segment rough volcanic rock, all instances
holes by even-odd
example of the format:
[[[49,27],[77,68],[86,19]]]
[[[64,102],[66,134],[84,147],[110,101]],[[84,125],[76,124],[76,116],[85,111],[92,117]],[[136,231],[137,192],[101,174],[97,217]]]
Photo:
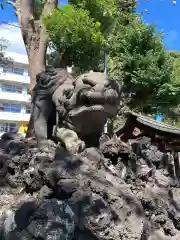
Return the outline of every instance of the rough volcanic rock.
[[[20,202],[16,201],[13,206],[13,210],[8,209],[7,212],[2,212],[0,218],[0,222],[4,224],[1,225],[1,236],[4,236],[5,239],[13,240],[38,239],[53,239],[57,240],[59,239],[72,240],[73,238],[77,222],[76,216],[68,204],[65,203],[56,199],[38,201],[34,199],[27,198],[20,201]]]
[[[131,140],[125,143],[115,137],[111,139],[107,136],[101,139],[100,148],[86,148],[81,154],[73,155],[63,149],[52,144],[50,152],[44,152],[37,149],[32,140],[12,140],[17,142],[21,141],[21,151],[11,151],[11,146],[13,150],[15,145],[9,145],[10,149],[8,154],[3,146],[0,154],[0,165],[1,195],[0,199],[1,209],[0,223],[2,236],[6,239],[30,239],[30,235],[37,239],[96,240],[104,240],[139,240],[180,239],[180,193],[178,181],[175,172],[174,161],[172,153],[162,152],[150,138],[143,137]],[[17,212],[22,224],[16,223]]]

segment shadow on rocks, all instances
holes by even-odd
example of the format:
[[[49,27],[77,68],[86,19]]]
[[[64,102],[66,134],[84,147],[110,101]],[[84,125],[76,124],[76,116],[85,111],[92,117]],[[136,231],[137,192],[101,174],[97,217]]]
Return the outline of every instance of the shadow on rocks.
[[[76,216],[72,210],[69,205],[56,199],[52,199],[50,200],[34,201],[26,202],[17,209],[14,216],[15,226],[14,230],[8,233],[5,239],[12,240],[27,240],[31,239],[42,240],[51,239],[56,240],[63,239],[72,240],[73,238],[77,222]]]

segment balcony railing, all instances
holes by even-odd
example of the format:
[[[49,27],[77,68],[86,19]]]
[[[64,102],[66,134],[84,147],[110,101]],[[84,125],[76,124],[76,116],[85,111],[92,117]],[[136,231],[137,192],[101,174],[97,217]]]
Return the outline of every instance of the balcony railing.
[[[30,84],[30,77],[28,76],[18,74],[12,73],[8,73],[0,72],[0,80],[4,80],[8,81],[21,83]]]
[[[0,110],[0,120],[7,121],[19,121],[17,122],[21,121],[25,121],[28,122],[30,118],[30,114],[23,113],[19,113],[5,112],[3,111],[2,113]]]
[[[25,93],[20,93],[22,94],[18,93],[4,92],[0,92],[0,98],[1,100],[19,102],[29,103],[31,100],[31,96],[29,94]]]

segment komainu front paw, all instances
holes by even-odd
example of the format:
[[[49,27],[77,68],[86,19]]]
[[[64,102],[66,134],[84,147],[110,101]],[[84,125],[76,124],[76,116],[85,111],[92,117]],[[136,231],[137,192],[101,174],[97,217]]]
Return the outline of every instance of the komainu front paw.
[[[85,143],[83,141],[79,140],[71,142],[69,142],[65,144],[67,151],[68,151],[73,154],[76,154],[82,152],[85,148]]]

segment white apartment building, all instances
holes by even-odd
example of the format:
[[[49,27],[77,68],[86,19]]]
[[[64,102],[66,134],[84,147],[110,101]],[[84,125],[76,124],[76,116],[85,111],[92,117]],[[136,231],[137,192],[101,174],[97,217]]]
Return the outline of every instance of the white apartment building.
[[[12,58],[12,63],[4,67],[0,67],[0,137],[5,132],[13,132],[18,130],[20,126],[24,126],[28,123],[30,116],[30,103],[31,99],[29,94],[29,90],[30,78],[28,72],[28,59],[26,55],[16,54],[18,53],[6,52],[6,57]]]

